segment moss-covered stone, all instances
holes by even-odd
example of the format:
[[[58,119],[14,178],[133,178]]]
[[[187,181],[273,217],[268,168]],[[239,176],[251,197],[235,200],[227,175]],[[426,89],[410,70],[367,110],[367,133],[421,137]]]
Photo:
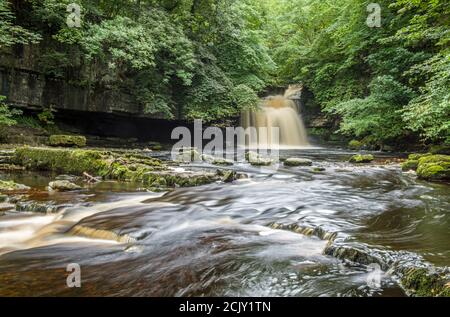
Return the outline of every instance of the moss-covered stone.
[[[409,160],[403,163],[402,163],[401,167],[403,171],[417,170],[417,169],[419,162],[418,160]]]
[[[357,140],[351,140],[348,144],[348,148],[354,150],[359,150],[363,147],[363,143]]]
[[[61,191],[70,191],[77,190],[81,189],[81,187],[67,180],[57,180],[49,183],[49,188],[50,190]]]
[[[401,279],[401,284],[411,295],[425,297],[434,297],[439,296],[450,297],[450,288],[449,281],[445,274],[441,273],[434,273],[424,268],[412,268],[404,273]]]
[[[411,154],[408,156],[408,160],[417,160],[417,162],[420,158],[429,156],[433,155],[430,153],[413,153],[415,154]]]
[[[352,156],[349,161],[349,162],[354,163],[369,163],[373,161],[374,160],[374,156],[370,154],[366,155],[357,154],[357,155]]]
[[[234,165],[234,162],[231,160],[224,158],[215,158],[212,162],[213,165],[224,166],[229,166]]]
[[[293,158],[289,158],[284,161],[284,166],[290,166],[294,167],[299,166],[312,166],[313,162],[311,160],[302,158],[298,158],[292,157]]]
[[[431,156],[426,156],[419,159],[417,170],[417,176],[421,179],[432,181],[446,181],[450,180],[450,156],[446,155],[429,155]]]
[[[24,185],[15,183],[14,181],[10,181],[0,180],[0,191],[9,191],[22,190],[26,190],[30,189],[29,187]]]
[[[176,159],[177,161],[187,163],[201,160],[201,156],[197,149],[198,148],[180,148],[178,154],[176,155]]]
[[[246,161],[247,160],[251,165],[256,166],[269,166],[273,164],[274,163],[272,159],[263,157],[259,153],[251,151],[250,151],[245,154]]]
[[[138,154],[121,154],[105,151],[69,149],[36,148],[24,147],[16,150],[14,160],[17,164],[24,166],[28,169],[33,170],[38,170],[51,171],[64,174],[81,175],[85,172],[95,176],[100,176],[106,179],[111,179],[127,181],[141,182],[150,187],[186,187],[202,185],[213,182],[221,178],[214,173],[198,172],[179,172],[169,168],[159,160]]]
[[[68,147],[82,147],[86,146],[86,139],[84,136],[66,135],[51,135],[49,138],[49,143],[51,146]]]

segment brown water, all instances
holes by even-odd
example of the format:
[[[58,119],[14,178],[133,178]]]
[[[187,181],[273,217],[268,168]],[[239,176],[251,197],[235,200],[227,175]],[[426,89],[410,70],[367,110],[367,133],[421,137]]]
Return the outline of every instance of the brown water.
[[[288,89],[284,95],[269,96],[263,99],[257,111],[246,111],[242,113],[241,124],[246,129],[250,127],[256,128],[257,136],[257,141],[254,139],[251,145],[261,147],[273,147],[271,138],[273,134],[272,130],[277,127],[280,139],[275,144],[284,147],[302,147],[309,146],[306,130],[297,106],[293,100],[289,99],[293,92],[292,89]]]
[[[413,261],[428,261],[438,266],[450,266],[449,237],[450,186],[419,181],[411,174],[402,173],[397,165],[356,167],[343,162],[350,153],[332,150],[315,150],[282,151],[283,156],[300,156],[312,158],[316,165],[327,168],[325,172],[317,173],[306,167],[274,170],[256,169],[243,162],[232,167],[250,174],[251,178],[228,184],[214,184],[193,188],[180,189],[164,194],[141,192],[132,183],[126,187],[117,183],[100,184],[80,192],[52,195],[39,190],[31,199],[63,206],[58,212],[47,214],[9,211],[0,218],[0,295],[151,296],[404,296],[394,277],[384,276],[380,289],[367,285],[368,269],[362,265],[345,263],[322,253],[327,241],[284,230],[273,230],[269,225],[273,222],[323,228],[327,231],[336,232],[343,241],[366,246],[372,250],[391,250],[397,257]],[[66,288],[66,266],[70,263],[81,264],[82,287],[77,289]],[[14,175],[15,179],[43,190],[52,176],[32,173]]]

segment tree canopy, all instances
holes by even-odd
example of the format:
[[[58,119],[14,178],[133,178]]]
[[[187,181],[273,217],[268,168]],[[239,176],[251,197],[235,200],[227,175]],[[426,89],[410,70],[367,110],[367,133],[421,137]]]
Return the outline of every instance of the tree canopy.
[[[16,45],[31,44],[40,46],[39,67],[47,76],[64,79],[88,87],[95,85],[128,91],[149,114],[158,113],[170,119],[181,115],[187,119],[201,118],[210,121],[221,121],[238,116],[241,110],[257,107],[259,95],[266,87],[302,83],[310,89],[324,112],[340,121],[340,133],[380,144],[416,135],[426,142],[450,142],[450,47],[450,3],[445,0],[377,0],[381,8],[381,27],[371,27],[367,24],[369,0],[70,0],[0,0],[0,50]],[[80,28],[67,25],[67,6],[74,1],[81,7]]]

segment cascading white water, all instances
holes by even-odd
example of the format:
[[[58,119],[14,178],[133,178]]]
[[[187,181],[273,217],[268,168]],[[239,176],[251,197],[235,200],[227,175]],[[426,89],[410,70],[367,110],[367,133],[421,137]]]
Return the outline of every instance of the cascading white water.
[[[255,127],[257,132],[257,146],[263,147],[270,146],[271,141],[266,135],[271,135],[270,131],[274,128],[279,128],[279,145],[282,147],[301,147],[310,146],[307,137],[307,133],[297,106],[293,100],[289,99],[299,88],[290,87],[286,91],[284,95],[280,95],[270,96],[263,99],[257,111],[247,111],[242,113],[241,122],[243,128]],[[260,133],[260,128],[266,128],[269,133]]]

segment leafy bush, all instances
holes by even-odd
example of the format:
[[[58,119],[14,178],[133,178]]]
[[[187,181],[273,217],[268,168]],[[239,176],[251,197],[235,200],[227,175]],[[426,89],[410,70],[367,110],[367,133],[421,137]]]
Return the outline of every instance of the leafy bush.
[[[22,112],[19,110],[15,109],[11,109],[5,102],[6,97],[0,95],[0,126],[9,126],[14,125],[18,122],[14,119],[14,116],[20,115]]]

